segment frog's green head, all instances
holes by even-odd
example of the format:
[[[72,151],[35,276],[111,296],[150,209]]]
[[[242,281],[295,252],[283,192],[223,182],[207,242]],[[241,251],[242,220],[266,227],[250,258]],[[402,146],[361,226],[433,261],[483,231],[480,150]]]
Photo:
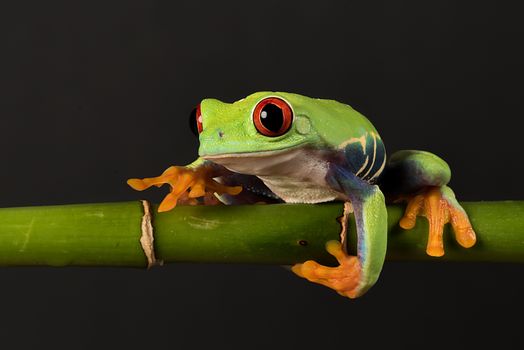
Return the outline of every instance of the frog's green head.
[[[213,99],[204,99],[198,107],[196,112],[195,119],[198,127],[200,144],[199,153],[201,157],[220,155],[228,155],[285,150],[296,147],[305,146],[322,147],[322,144],[337,145],[352,137],[360,137],[363,128],[369,127],[373,128],[367,120],[349,106],[330,100],[314,99],[296,94],[279,92],[257,92],[243,99],[230,104]],[[340,125],[349,123],[356,126],[350,131]]]

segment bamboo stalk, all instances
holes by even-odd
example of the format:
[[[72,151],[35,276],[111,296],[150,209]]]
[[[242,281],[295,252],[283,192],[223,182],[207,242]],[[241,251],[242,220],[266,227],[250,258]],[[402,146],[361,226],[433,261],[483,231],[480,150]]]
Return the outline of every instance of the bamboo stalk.
[[[168,213],[156,213],[156,207],[151,210],[156,258],[166,263],[178,262],[291,264],[311,259],[327,264],[335,263],[323,247],[326,241],[339,238],[341,228],[337,220],[343,209],[339,202],[317,205],[291,204],[236,206],[179,206]],[[12,208],[0,208],[0,266],[36,265],[59,266],[114,266],[147,267],[148,262],[140,242],[142,234],[141,226],[144,210],[141,202],[110,203]],[[388,206],[389,238],[387,260],[486,261],[524,262],[524,201],[480,202],[461,203],[468,213],[478,236],[477,246],[469,249],[461,248],[455,243],[449,228],[445,230],[445,257],[431,258],[425,254],[428,227],[425,219],[420,218],[414,230],[406,231],[397,226],[403,210],[401,206]],[[349,234],[350,248],[354,248],[355,236],[354,219],[350,218]]]

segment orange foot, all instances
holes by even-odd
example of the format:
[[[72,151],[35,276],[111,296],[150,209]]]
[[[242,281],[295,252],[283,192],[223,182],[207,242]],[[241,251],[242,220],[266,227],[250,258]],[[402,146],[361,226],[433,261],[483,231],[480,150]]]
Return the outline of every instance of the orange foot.
[[[205,167],[198,167],[194,168],[179,166],[172,166],[164,171],[162,175],[153,178],[135,179],[130,179],[126,182],[135,190],[142,191],[154,185],[158,187],[164,184],[170,184],[171,190],[161,203],[158,209],[159,212],[163,212],[168,211],[174,208],[178,202],[182,202],[190,204],[196,204],[196,198],[203,197],[205,204],[216,204],[217,200],[213,193],[235,195],[241,192],[242,186],[226,186],[219,183],[213,179],[209,169]]]
[[[405,212],[399,224],[404,229],[412,229],[415,225],[417,215],[425,216],[429,222],[429,237],[426,251],[428,255],[438,257],[444,255],[443,238],[443,230],[446,223],[451,222],[457,242],[462,246],[466,248],[472,247],[476,242],[476,236],[466,213],[457,201],[453,192],[450,188],[446,186],[440,187],[431,187],[425,192],[408,198],[408,204]]]
[[[358,286],[360,281],[361,273],[360,264],[357,257],[347,255],[343,250],[340,242],[336,241],[330,241],[326,243],[326,250],[337,259],[340,265],[337,267],[329,267],[321,265],[311,259],[303,263],[296,264],[292,267],[292,271],[299,276],[305,278],[309,281],[323,285],[334,290],[344,297],[355,298],[359,296]]]

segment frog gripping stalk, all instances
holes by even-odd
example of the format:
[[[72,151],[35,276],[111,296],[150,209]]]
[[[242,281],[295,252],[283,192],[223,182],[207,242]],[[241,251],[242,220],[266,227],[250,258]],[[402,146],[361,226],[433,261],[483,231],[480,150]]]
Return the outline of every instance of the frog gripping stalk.
[[[347,297],[354,298],[362,295],[377,282],[385,259],[387,242],[387,220],[386,201],[402,201],[408,203],[406,212],[399,225],[408,230],[414,226],[417,216],[425,216],[429,221],[428,255],[439,256],[444,254],[442,235],[444,224],[451,222],[458,242],[465,247],[473,246],[476,240],[474,231],[465,213],[456,200],[453,192],[447,185],[451,176],[448,165],[436,155],[422,151],[399,151],[387,162],[385,147],[377,131],[368,119],[349,106],[333,100],[317,99],[290,93],[278,92],[258,92],[231,104],[205,98],[190,115],[191,125],[200,142],[198,159],[186,167],[172,166],[157,178],[129,179],[127,183],[137,191],[167,183],[172,189],[159,207],[159,211],[171,210],[178,204],[231,204],[280,203],[319,203],[333,201],[343,201],[350,204],[354,212],[357,231],[357,256],[348,255],[340,242],[327,242],[325,249],[337,259],[339,266],[332,267],[309,261],[293,266],[292,270],[299,276],[328,287]]]

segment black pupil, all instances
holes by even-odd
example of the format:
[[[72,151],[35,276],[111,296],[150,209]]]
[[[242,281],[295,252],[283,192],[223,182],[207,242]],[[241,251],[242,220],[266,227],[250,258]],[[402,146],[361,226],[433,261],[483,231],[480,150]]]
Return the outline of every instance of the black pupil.
[[[270,103],[263,107],[260,116],[260,120],[263,126],[267,129],[272,132],[278,132],[282,128],[284,121],[284,117],[281,108],[273,104]]]
[[[196,136],[198,136],[198,130],[196,116],[197,112],[197,108],[194,108],[191,112],[189,116],[189,126],[192,133]]]

